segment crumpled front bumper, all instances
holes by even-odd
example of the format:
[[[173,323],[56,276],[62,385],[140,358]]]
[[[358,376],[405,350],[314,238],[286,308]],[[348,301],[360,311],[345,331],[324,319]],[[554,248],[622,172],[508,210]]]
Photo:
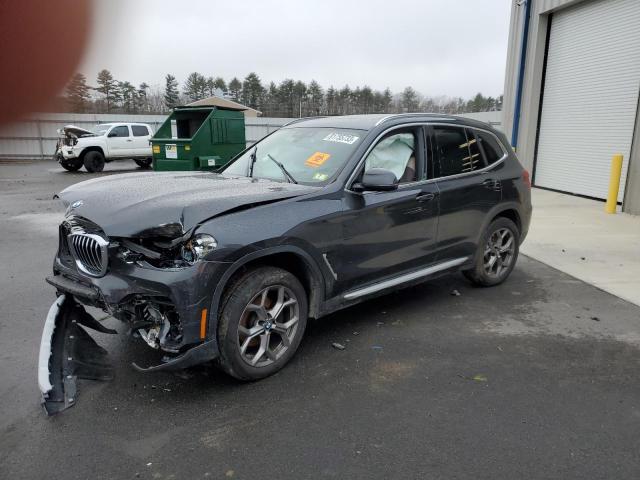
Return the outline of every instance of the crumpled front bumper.
[[[200,343],[215,337],[216,312],[209,311],[213,294],[224,273],[231,264],[227,262],[201,262],[187,268],[179,269],[165,269],[149,268],[127,263],[117,259],[110,259],[109,270],[104,277],[91,277],[80,273],[56,259],[54,266],[54,275],[47,278],[47,282],[55,286],[59,292],[73,295],[79,302],[101,308],[118,318],[118,313],[122,305],[134,299],[149,299],[161,297],[169,300],[178,314],[183,331],[183,338],[179,349]],[[203,311],[206,311],[204,330],[203,327]]]
[[[56,260],[53,274],[46,281],[55,287],[59,296],[51,307],[45,320],[39,353],[38,382],[42,393],[44,410],[50,415],[57,413],[75,404],[77,390],[76,379],[110,380],[113,376],[113,369],[107,360],[107,353],[84,328],[88,328],[102,333],[113,334],[118,332],[105,327],[86,312],[82,304],[100,307],[116,316],[122,305],[133,298],[137,301],[159,297],[168,298],[174,305],[182,326],[182,341],[175,354],[165,356],[160,364],[145,368],[132,364],[138,371],[151,372],[186,368],[215,359],[219,354],[216,338],[215,312],[208,312],[215,287],[229,264],[221,262],[204,262],[187,269],[165,271],[145,268],[134,265],[114,263],[105,277],[93,278],[82,275]]]

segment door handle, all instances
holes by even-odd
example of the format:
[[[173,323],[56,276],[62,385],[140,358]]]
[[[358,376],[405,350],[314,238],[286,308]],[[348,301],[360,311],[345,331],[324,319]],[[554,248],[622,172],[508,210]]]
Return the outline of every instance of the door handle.
[[[436,196],[436,194],[430,192],[418,194],[415,199],[419,202],[425,202],[433,200]]]
[[[132,142],[132,139],[128,139],[125,141],[129,142]]]

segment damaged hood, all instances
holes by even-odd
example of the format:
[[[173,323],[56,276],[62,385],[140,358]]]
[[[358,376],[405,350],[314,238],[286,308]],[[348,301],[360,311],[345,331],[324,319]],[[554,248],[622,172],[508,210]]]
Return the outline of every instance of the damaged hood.
[[[75,137],[92,136],[96,136],[95,132],[72,125],[66,125],[61,129],[57,131],[61,134],[69,135]]]
[[[206,172],[143,172],[103,177],[79,183],[65,189],[58,195],[68,207],[67,215],[84,217],[100,226],[108,236],[141,238],[155,236],[175,238],[191,230],[201,222],[229,211],[291,198],[315,191],[318,187],[307,186],[245,177],[232,177]]]

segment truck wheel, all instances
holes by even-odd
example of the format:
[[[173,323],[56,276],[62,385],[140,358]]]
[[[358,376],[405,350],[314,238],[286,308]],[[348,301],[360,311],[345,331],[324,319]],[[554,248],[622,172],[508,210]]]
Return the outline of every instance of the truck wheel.
[[[266,377],[280,370],[294,355],[302,339],[307,321],[308,305],[306,292],[298,279],[287,271],[272,267],[262,267],[247,272],[236,281],[225,295],[218,325],[218,342],[220,354],[219,362],[222,369],[230,375],[241,380],[255,380]]]
[[[83,162],[85,167],[88,172],[93,173],[99,172],[103,171],[105,163],[104,156],[100,152],[96,151],[88,151],[84,156]]]
[[[58,159],[59,164],[66,170],[71,172],[79,170],[83,165],[83,160],[79,158],[67,159],[63,159],[65,158],[60,156]]]
[[[150,158],[145,158],[143,159],[136,159],[134,160],[137,165],[144,169],[149,169],[152,163],[152,159]]]
[[[520,240],[518,227],[512,221],[502,216],[493,221],[486,229],[478,246],[474,268],[464,271],[463,274],[474,284],[485,287],[497,285],[505,281],[513,269],[518,257]]]

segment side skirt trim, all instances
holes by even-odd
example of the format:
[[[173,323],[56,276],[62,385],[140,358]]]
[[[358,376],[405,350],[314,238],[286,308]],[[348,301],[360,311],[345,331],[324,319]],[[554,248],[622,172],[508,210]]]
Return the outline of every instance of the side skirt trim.
[[[461,265],[467,261],[468,257],[461,257],[436,264],[429,267],[380,282],[373,285],[355,290],[344,294],[344,298],[348,300],[358,298],[367,295],[395,286],[415,280],[419,278],[428,276],[447,269]]]

